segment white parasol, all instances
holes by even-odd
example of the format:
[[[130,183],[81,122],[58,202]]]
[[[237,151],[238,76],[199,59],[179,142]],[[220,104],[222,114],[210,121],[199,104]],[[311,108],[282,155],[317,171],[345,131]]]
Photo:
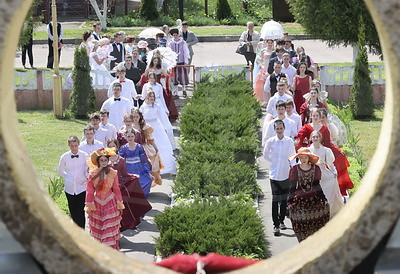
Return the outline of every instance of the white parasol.
[[[271,40],[279,39],[283,38],[284,35],[283,34],[284,31],[282,25],[277,22],[273,20],[269,20],[271,21],[266,22],[263,26],[260,33],[260,37],[264,39],[273,39]]]
[[[149,64],[152,59],[154,51],[159,51],[161,55],[162,63],[162,68],[168,71],[174,67],[176,66],[177,60],[177,53],[174,52],[171,48],[167,47],[159,47],[154,50],[150,51],[147,54],[147,59]]]
[[[163,33],[163,31],[162,30],[158,28],[152,27],[153,28],[148,28],[143,30],[143,31],[139,33],[138,38],[146,38],[144,39],[153,38],[153,40],[158,33]]]

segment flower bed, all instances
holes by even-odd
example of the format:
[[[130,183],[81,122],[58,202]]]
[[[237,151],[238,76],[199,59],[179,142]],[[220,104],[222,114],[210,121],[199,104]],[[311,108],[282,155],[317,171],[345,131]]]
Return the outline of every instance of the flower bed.
[[[262,259],[268,256],[267,247],[261,218],[257,214],[253,199],[261,192],[256,180],[256,169],[255,160],[258,149],[258,118],[262,116],[260,106],[252,96],[251,85],[241,77],[228,77],[222,80],[211,83],[203,83],[198,86],[193,97],[186,105],[181,115],[181,148],[178,160],[179,166],[178,173],[173,190],[178,203],[161,214],[155,217],[155,223],[160,232],[160,237],[156,239],[156,250],[163,258],[179,252],[187,254],[198,253],[203,255],[214,252],[224,255],[239,256]]]

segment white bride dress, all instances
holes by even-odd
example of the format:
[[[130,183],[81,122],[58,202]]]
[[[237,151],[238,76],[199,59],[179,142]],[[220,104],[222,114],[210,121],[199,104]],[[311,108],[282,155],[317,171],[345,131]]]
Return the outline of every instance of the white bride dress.
[[[103,85],[109,86],[111,82],[115,80],[115,78],[111,76],[111,75],[103,63],[99,65],[94,58],[96,55],[99,60],[101,57],[98,52],[91,52],[89,56],[90,64],[91,68],[91,72],[90,74],[93,80],[93,86],[105,86]]]
[[[163,174],[169,173],[176,174],[176,160],[173,155],[173,149],[167,134],[167,132],[162,122],[162,112],[164,111],[160,105],[156,103],[149,105],[145,102],[144,102],[140,109],[147,124],[151,125],[154,129],[153,136],[161,158],[164,168],[160,173]]]
[[[335,159],[333,152],[328,148],[321,145],[320,148],[315,148],[313,144],[311,144],[310,149],[312,153],[316,154],[319,158],[317,165],[321,168],[321,179],[320,184],[323,191],[327,199],[330,206],[330,217],[332,218],[344,205],[342,197],[340,191],[337,179],[337,172],[335,167],[333,163]]]

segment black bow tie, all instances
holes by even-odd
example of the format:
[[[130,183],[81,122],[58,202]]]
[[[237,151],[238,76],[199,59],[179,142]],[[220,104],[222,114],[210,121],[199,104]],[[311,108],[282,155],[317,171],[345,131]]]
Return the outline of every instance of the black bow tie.
[[[79,155],[71,155],[71,158],[79,158]]]
[[[114,101],[121,101],[121,98],[114,98]]]

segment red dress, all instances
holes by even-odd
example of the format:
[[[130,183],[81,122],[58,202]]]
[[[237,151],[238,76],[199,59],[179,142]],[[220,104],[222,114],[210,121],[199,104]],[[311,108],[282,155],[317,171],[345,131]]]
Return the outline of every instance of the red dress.
[[[311,122],[310,115],[310,113],[309,102],[305,102],[301,105],[300,110],[301,111],[297,113],[301,116],[302,122],[303,127],[306,123],[307,124]],[[327,109],[327,106],[322,102],[318,102],[316,106],[316,108],[322,108]]]
[[[118,184],[118,178],[117,171],[111,168],[105,180],[98,178],[93,179],[97,173],[98,169],[91,171],[87,182],[85,209],[88,212],[89,226],[91,236],[103,243],[115,249],[119,250],[120,228],[121,217],[118,209],[124,209],[121,193]]]
[[[322,134],[321,145],[322,145],[331,149],[335,157],[334,164],[337,170],[338,176],[338,181],[340,189],[342,195],[346,195],[346,190],[354,187],[354,186],[349,176],[347,168],[350,164],[345,154],[336,146],[331,142],[329,129],[326,125],[322,125],[321,129],[318,131]],[[296,148],[296,152],[300,147],[308,147],[311,143],[310,135],[314,130],[311,124],[305,124],[300,130],[298,134],[297,139],[299,139],[299,143]]]
[[[300,108],[305,101],[304,97],[303,96],[310,91],[310,77],[311,76],[307,75],[303,78],[299,77],[299,75],[296,75],[294,80],[296,83],[296,89],[294,95],[294,101],[296,108],[297,113],[300,113]]]

